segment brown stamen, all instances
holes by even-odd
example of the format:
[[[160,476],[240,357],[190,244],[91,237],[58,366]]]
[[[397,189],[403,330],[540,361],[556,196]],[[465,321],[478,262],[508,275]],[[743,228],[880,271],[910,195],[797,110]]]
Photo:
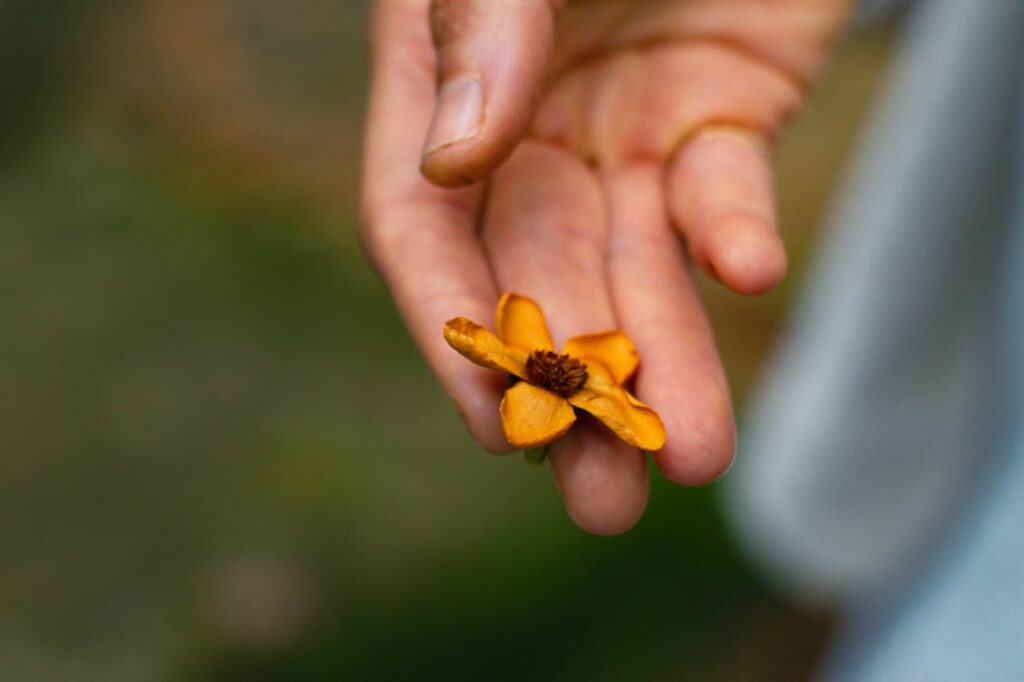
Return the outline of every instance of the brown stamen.
[[[588,376],[586,365],[578,360],[566,354],[561,354],[548,350],[536,350],[527,358],[526,367],[527,377],[530,383],[558,394],[567,398],[579,392],[587,382]]]

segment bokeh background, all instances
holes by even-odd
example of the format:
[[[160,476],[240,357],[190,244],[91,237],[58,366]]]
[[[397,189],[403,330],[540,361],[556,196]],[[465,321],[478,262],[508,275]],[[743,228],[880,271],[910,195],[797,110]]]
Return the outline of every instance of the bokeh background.
[[[367,81],[366,3],[352,0],[8,0],[0,3],[0,620],[0,679],[13,681],[442,679],[449,680],[807,680],[831,629],[829,613],[797,607],[770,591],[734,547],[710,489],[680,489],[655,479],[646,518],[623,538],[599,539],[580,532],[567,520],[548,472],[513,458],[487,457],[472,444],[408,340],[383,287],[361,258],[355,233],[360,138]],[[747,300],[702,281],[740,409],[786,313],[828,196],[887,58],[887,27],[850,36],[807,112],[784,138],[778,155],[780,212],[794,268],[787,284],[771,296]]]

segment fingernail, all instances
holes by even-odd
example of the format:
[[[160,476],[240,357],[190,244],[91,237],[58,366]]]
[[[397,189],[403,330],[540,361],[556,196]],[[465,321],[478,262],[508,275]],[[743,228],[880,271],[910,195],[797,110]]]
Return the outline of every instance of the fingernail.
[[[439,149],[474,136],[479,131],[483,102],[483,93],[479,78],[468,76],[456,79],[443,85],[439,92],[433,119],[426,139],[424,155],[429,155]]]

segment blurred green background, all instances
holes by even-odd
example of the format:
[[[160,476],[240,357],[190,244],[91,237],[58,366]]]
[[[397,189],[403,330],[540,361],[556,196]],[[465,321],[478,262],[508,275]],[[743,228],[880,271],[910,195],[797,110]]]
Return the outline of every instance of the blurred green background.
[[[656,477],[647,514],[636,530],[614,540],[589,537],[570,524],[547,471],[478,452],[415,352],[381,284],[360,257],[355,232],[360,130],[366,84],[365,3],[348,0],[76,0],[0,1],[0,414],[0,679],[13,681],[442,679],[449,680],[801,680],[809,677],[829,631],[829,614],[802,612],[771,593],[733,546],[710,489],[676,489]],[[744,299],[702,282],[740,406],[784,316],[830,188],[886,58],[885,28],[849,40],[807,113],[787,135],[778,156],[780,209],[795,268],[787,286],[764,299]]]

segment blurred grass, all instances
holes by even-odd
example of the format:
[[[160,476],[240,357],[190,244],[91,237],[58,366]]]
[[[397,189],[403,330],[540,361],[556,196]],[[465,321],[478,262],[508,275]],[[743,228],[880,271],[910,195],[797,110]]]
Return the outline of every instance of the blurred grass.
[[[316,41],[343,41],[345,60],[301,90],[338,117],[322,158],[311,161],[305,135],[323,135],[325,115],[275,90],[253,93],[244,78],[238,92],[191,97],[188,80],[164,79],[168,57],[140,52],[153,16],[179,6],[191,22],[208,20],[200,3],[95,4],[89,15],[49,10],[31,32],[7,31],[5,75],[51,60],[37,90],[24,86],[26,109],[0,160],[0,576],[0,678],[42,680],[630,679],[703,680],[806,679],[827,629],[827,618],[795,612],[764,589],[732,546],[709,489],[681,490],[655,479],[647,515],[635,531],[618,539],[592,539],[570,525],[545,470],[479,454],[415,353],[382,287],[355,250],[353,193],[364,60],[357,4],[333,10],[311,0],[321,26],[302,54],[316,62]],[[885,54],[881,33],[851,45],[780,153],[780,206],[798,276],[822,203]],[[743,396],[780,322],[791,290],[754,302],[705,286],[737,395]],[[273,44],[273,21],[246,29]],[[262,49],[263,59],[296,53],[288,45]],[[229,122],[245,107],[252,110],[238,135]],[[245,17],[279,17],[265,1]],[[164,51],[193,48],[191,33]],[[329,24],[330,11],[342,12],[349,24]]]
[[[406,676],[513,679],[540,672],[566,679],[613,679],[649,668],[652,675],[692,656],[701,662],[726,642],[710,623],[728,623],[761,595],[727,541],[707,491],[680,492],[656,484],[647,519],[636,532],[614,541],[589,538],[570,526],[545,471],[476,453],[405,337],[380,284],[331,241],[329,226],[318,225],[300,205],[260,197],[227,202],[196,191],[156,160],[129,154],[110,140],[81,139],[70,133],[0,186],[5,243],[3,272],[4,351],[0,361],[3,413],[0,514],[4,544],[0,598],[5,606],[1,630],[37,636],[48,656],[66,656],[76,679],[86,679],[93,646],[114,644],[113,670],[142,655],[151,665],[210,679],[377,679]],[[316,611],[300,629],[267,643],[224,630],[216,611],[222,574],[253,561],[279,566],[299,590],[315,593]],[[19,660],[0,638],[0,661]],[[622,648],[629,656],[610,661],[604,652]],[[112,679],[101,665],[94,679]]]

